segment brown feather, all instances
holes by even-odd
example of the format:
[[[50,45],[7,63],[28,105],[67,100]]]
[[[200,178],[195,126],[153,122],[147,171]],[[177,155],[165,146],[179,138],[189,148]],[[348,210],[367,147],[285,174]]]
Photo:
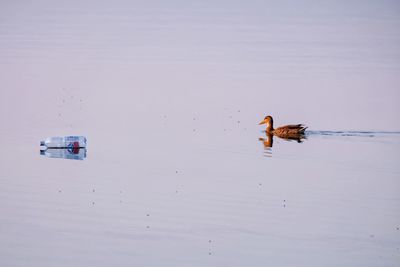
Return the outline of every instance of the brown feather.
[[[276,128],[272,132],[274,135],[285,138],[286,137],[294,137],[298,135],[303,135],[307,127],[305,127],[301,124],[297,125],[288,125]]]
[[[297,124],[293,125],[288,125],[280,127],[278,128],[283,128],[294,129],[298,129],[304,127],[304,125],[302,124]]]

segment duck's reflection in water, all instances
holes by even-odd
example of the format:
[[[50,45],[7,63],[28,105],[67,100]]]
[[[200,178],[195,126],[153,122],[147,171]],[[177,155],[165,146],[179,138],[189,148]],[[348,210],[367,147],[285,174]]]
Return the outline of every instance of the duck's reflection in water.
[[[266,138],[261,137],[260,136],[259,141],[263,142],[264,148],[264,156],[267,157],[272,157],[272,150],[273,142],[273,138],[272,134],[265,132],[266,136]]]
[[[272,157],[272,153],[273,141],[274,135],[267,132],[263,132],[265,133],[265,139],[264,137],[260,137],[258,140],[262,142],[265,150],[264,152],[264,156],[268,157]],[[285,138],[279,137],[279,138],[284,140],[287,141],[296,141],[297,143],[301,143],[308,138],[306,136],[305,134],[297,134],[295,135],[286,136]]]

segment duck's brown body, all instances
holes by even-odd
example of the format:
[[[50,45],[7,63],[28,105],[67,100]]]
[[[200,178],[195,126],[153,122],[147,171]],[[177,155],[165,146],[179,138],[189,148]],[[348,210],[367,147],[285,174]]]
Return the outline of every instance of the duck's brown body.
[[[275,135],[282,138],[289,139],[296,139],[300,136],[304,135],[305,131],[307,128],[302,124],[288,125],[276,128],[275,130],[273,127],[273,120],[271,116],[266,116],[263,121],[262,121],[258,124],[265,124],[267,125],[266,129],[266,133],[273,135]]]

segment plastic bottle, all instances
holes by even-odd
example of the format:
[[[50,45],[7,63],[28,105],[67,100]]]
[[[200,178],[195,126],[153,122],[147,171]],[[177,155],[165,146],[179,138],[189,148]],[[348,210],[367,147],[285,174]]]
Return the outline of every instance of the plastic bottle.
[[[87,143],[87,139],[83,136],[66,136],[64,137],[49,137],[44,140],[40,142],[40,146],[44,146],[48,148],[62,148],[69,149],[86,148]]]

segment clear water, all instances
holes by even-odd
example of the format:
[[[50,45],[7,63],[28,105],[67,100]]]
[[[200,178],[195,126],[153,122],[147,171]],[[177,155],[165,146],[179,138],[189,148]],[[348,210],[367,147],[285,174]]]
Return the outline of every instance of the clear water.
[[[4,152],[0,154],[0,266],[362,266],[397,266],[400,261],[400,136],[399,105],[400,64],[399,6],[396,1],[271,2],[267,1],[236,2],[228,1],[195,3],[188,1],[153,2],[143,3],[124,1],[112,3],[58,1],[0,2],[0,135]],[[89,138],[83,161],[40,156],[39,143],[45,136],[83,135]],[[302,143],[274,138],[271,148],[258,122],[267,114],[273,115],[276,125],[303,123],[310,127],[306,138]]]

